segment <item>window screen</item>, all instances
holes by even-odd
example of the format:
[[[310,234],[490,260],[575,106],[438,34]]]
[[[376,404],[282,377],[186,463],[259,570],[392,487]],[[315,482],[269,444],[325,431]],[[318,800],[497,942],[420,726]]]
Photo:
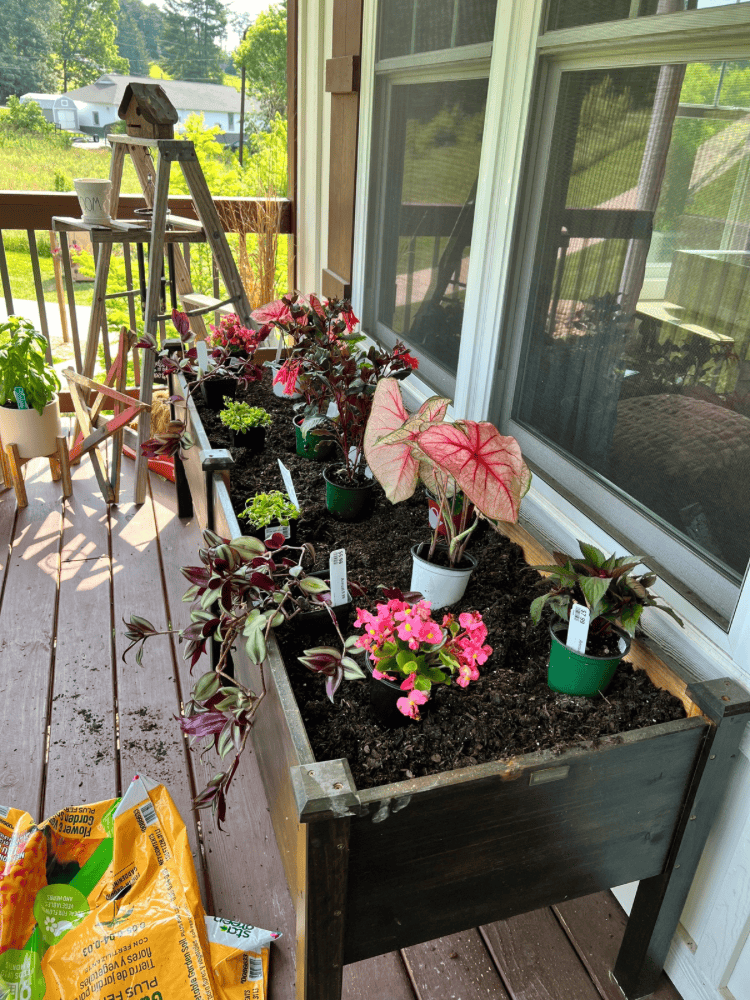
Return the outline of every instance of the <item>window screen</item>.
[[[521,374],[514,399],[514,418],[568,458],[614,488],[724,574],[739,583],[750,559],[750,220],[750,62],[694,63],[686,65],[563,73],[553,132],[531,301],[527,316]]]

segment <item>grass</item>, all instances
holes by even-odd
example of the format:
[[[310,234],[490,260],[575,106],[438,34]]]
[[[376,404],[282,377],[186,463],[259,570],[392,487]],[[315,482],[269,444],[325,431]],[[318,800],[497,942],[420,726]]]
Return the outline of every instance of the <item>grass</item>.
[[[73,179],[77,177],[108,177],[110,168],[109,148],[84,148],[76,147],[62,148],[51,145],[44,137],[28,136],[19,141],[11,142],[0,142],[0,190],[51,191],[73,191]],[[122,187],[122,193],[140,193],[140,187],[132,163],[126,158]]]

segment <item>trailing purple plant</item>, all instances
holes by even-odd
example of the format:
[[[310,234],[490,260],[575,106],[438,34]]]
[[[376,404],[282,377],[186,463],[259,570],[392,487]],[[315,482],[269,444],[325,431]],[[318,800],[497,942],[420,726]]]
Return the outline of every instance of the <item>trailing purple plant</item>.
[[[228,540],[207,529],[203,534],[204,546],[199,549],[200,565],[180,568],[190,585],[182,600],[191,604],[190,623],[185,629],[159,629],[142,616],[134,615],[126,623],[128,644],[122,659],[135,647],[137,664],[142,664],[144,645],[153,636],[174,634],[184,646],[183,658],[189,661],[191,674],[214,640],[220,644],[215,666],[198,677],[185,704],[179,725],[192,742],[202,743],[205,751],[213,748],[222,760],[233,754],[231,764],[213,776],[194,801],[197,808],[211,808],[221,826],[226,816],[226,797],[255,720],[257,711],[267,692],[263,665],[270,631],[290,621],[303,610],[326,608],[343,647],[338,667],[309,667],[327,677],[326,686],[330,698],[344,677],[355,679],[364,675],[354,660],[345,663],[347,646],[330,603],[329,583],[319,577],[308,575],[304,564],[315,564],[315,550],[309,543],[291,547],[279,532],[265,542],[247,535]],[[233,677],[228,669],[232,647],[243,642],[248,659],[259,667],[260,691],[253,691]]]

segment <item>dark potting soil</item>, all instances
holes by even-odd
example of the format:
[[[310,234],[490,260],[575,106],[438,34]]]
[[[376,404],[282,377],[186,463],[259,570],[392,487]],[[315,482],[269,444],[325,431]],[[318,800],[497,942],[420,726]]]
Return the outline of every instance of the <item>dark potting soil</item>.
[[[339,644],[332,628],[304,628],[295,619],[276,634],[316,759],[348,758],[357,787],[362,788],[547,749],[557,753],[575,746],[617,741],[617,734],[686,716],[680,700],[654,687],[644,671],[634,671],[627,662],[620,666],[606,694],[590,699],[552,693],[545,682],[551,640],[546,622],[534,627],[529,618],[529,603],[542,592],[540,575],[526,564],[520,547],[488,529],[470,547],[478,562],[464,597],[456,607],[435,613],[438,622],[446,611],[479,610],[487,626],[493,654],[480,669],[481,678],[464,689],[454,685],[435,689],[420,722],[404,719],[404,726],[389,731],[374,721],[369,706],[370,681],[343,682],[333,705],[326,697],[322,680],[296,661],[308,647]],[[232,449],[236,464],[231,474],[231,498],[237,513],[255,493],[284,488],[276,458],[290,469],[302,511],[298,524],[298,540],[312,542],[317,554],[315,572],[326,577],[330,550],[345,547],[348,575],[368,591],[339,623],[345,637],[353,632],[357,605],[373,610],[379,596],[378,585],[408,590],[411,574],[410,546],[428,539],[427,504],[421,488],[410,500],[392,506],[377,483],[372,515],[358,523],[337,522],[326,510],[322,463],[296,456],[292,402],[272,395],[268,371],[263,381],[236,395],[255,406],[264,406],[274,417],[262,453],[246,456],[243,449]],[[213,447],[229,447],[229,433],[198,397],[197,405]]]

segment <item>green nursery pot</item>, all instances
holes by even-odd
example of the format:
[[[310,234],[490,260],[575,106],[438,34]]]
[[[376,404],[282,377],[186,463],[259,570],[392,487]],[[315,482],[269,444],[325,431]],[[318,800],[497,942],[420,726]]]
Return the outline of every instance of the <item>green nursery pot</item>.
[[[328,511],[340,520],[351,521],[362,519],[369,513],[374,501],[374,480],[367,480],[363,485],[347,486],[342,486],[333,481],[330,476],[336,466],[328,466],[324,471],[324,477],[326,484],[326,506]]]
[[[548,685],[551,690],[577,696],[593,697],[604,691],[610,683],[619,664],[630,648],[630,636],[623,630],[615,628],[619,641],[620,651],[617,655],[597,657],[579,653],[567,647],[557,636],[556,632],[567,632],[567,622],[556,622],[549,627],[552,640],[548,670]]]
[[[313,460],[323,460],[329,456],[332,448],[332,442],[312,434],[308,435],[306,441],[303,436],[301,428],[304,417],[296,417],[293,421],[295,431],[296,443],[296,451],[297,455]]]

